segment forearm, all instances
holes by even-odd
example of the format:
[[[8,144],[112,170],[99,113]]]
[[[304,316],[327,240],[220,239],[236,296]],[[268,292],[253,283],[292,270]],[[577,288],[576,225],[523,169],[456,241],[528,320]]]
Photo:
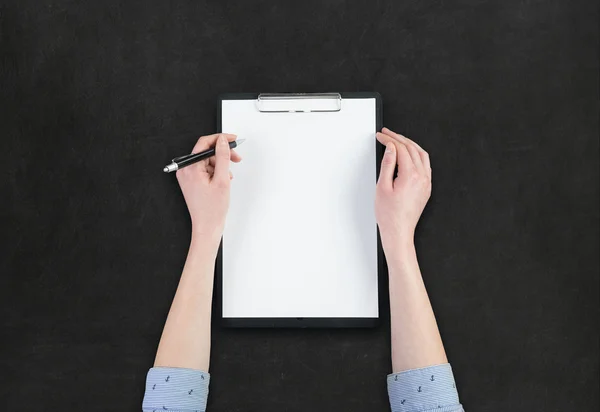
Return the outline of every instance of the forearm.
[[[389,281],[391,325],[392,368],[394,373],[401,371],[446,363],[447,359],[434,315],[422,278],[417,259],[414,243],[410,241],[386,254],[389,271]]]
[[[187,368],[208,371],[210,355],[210,328],[215,256],[217,251],[218,242],[205,240],[198,236],[193,236],[182,275],[172,304],[170,309],[157,352],[154,366]]]

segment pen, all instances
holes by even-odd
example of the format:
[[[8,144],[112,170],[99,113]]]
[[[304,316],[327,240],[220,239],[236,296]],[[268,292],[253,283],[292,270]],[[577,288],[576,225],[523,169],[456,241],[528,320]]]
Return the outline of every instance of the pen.
[[[168,165],[164,167],[163,171],[166,173],[174,172],[184,167],[191,165],[200,161],[208,158],[214,156],[216,152],[215,148],[212,148],[205,151],[186,155],[172,159],[172,162]],[[228,143],[230,148],[230,149],[234,149],[245,141],[245,139],[239,139]]]

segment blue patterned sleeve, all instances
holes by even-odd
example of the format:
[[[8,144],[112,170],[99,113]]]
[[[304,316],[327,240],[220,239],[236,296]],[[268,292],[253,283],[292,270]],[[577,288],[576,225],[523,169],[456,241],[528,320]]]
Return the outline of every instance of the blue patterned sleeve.
[[[145,412],[161,411],[180,412],[204,412],[206,408],[210,375],[206,372],[191,369],[177,368],[156,367],[150,369],[147,376],[145,394],[142,409]]]
[[[450,364],[442,364],[388,375],[387,380],[390,403],[392,412],[426,412],[430,411],[441,412],[465,412],[459,402],[459,398]]]

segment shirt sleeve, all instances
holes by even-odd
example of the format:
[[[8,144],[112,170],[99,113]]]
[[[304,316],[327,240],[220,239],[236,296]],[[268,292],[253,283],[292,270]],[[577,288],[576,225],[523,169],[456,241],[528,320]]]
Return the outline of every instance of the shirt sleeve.
[[[161,411],[180,412],[204,412],[206,408],[210,375],[206,372],[192,369],[178,368],[157,367],[150,369],[147,375],[146,386],[142,409],[145,412]]]
[[[465,412],[460,402],[450,363],[422,368],[410,370],[388,375],[387,380],[389,398],[392,412],[426,412],[430,411],[441,412]]]

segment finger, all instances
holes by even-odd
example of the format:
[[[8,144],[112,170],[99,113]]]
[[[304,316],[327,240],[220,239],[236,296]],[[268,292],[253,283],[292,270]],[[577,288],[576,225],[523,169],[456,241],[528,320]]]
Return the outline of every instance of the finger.
[[[381,133],[393,138],[397,140],[403,141],[404,137],[405,138],[403,135],[396,133],[389,129],[385,127],[383,127]]]
[[[217,140],[221,135],[225,136],[228,142],[234,141],[238,137],[233,134],[229,134],[219,133],[221,134],[216,134],[205,136],[200,137],[193,149],[191,153],[198,153],[209,149],[215,146]]]
[[[232,173],[230,170],[229,175],[230,180],[234,180],[232,179],[234,178]]]
[[[382,134],[391,137],[404,143],[407,141],[415,145],[419,150],[423,150],[418,144],[409,138],[403,135],[394,132],[389,129],[384,127],[382,130]]]
[[[403,173],[410,172],[414,170],[414,164],[411,157],[406,144],[400,143],[396,145],[397,151],[397,162],[399,173]]]
[[[420,151],[417,149],[416,145],[412,144],[408,141],[405,145],[416,168],[420,173],[424,173],[425,171],[424,170],[423,163],[421,159]]]
[[[231,150],[230,153],[231,162],[238,163],[242,160],[242,158],[235,150]],[[208,159],[208,164],[209,164],[214,167],[216,162],[216,158],[213,156]]]
[[[379,132],[377,133],[376,134],[376,138],[382,145],[387,146],[388,143],[392,143],[396,146],[396,150],[397,152],[399,147],[402,143],[401,141],[394,138],[385,134]]]
[[[390,142],[386,146],[386,148],[381,164],[379,179],[377,185],[384,189],[392,189],[393,187],[394,174],[397,162],[396,157],[396,147],[394,143]]]
[[[426,173],[427,169],[424,165],[424,155],[426,152],[416,143],[410,139],[400,134],[394,132],[387,128],[383,128],[381,133],[382,137],[378,132],[378,140],[386,140],[386,137],[399,141],[406,144],[414,164],[420,172]]]
[[[231,161],[235,163],[239,163],[242,159],[242,158],[236,150],[231,150]]]
[[[377,132],[376,135],[377,142],[378,141],[385,146],[387,146],[387,143],[393,140],[391,137],[380,132]]]
[[[425,151],[421,151],[421,159],[422,159],[425,172],[428,177],[431,178],[431,173],[432,171],[431,167],[429,154]]]
[[[426,175],[430,176],[431,174],[431,169],[429,155],[421,146],[409,138],[402,136],[409,143],[413,145],[417,148],[421,161],[423,169]]]
[[[214,168],[213,181],[217,183],[217,184],[228,185],[229,181],[230,181],[229,176],[230,150],[226,136],[219,136],[216,146],[215,164]]]
[[[408,154],[408,160],[414,164],[413,157],[411,154],[409,149],[411,145],[407,141],[402,141],[386,134],[381,133],[377,133],[377,140],[383,144],[387,146],[387,144],[392,143],[395,145],[398,156],[398,162],[401,159],[399,158],[401,150]],[[419,157],[417,152],[416,157]]]
[[[376,135],[377,140],[381,143],[385,145],[389,142],[400,143],[407,144],[408,140],[402,136],[401,135],[397,135],[397,137],[382,133],[383,132],[377,132]]]

